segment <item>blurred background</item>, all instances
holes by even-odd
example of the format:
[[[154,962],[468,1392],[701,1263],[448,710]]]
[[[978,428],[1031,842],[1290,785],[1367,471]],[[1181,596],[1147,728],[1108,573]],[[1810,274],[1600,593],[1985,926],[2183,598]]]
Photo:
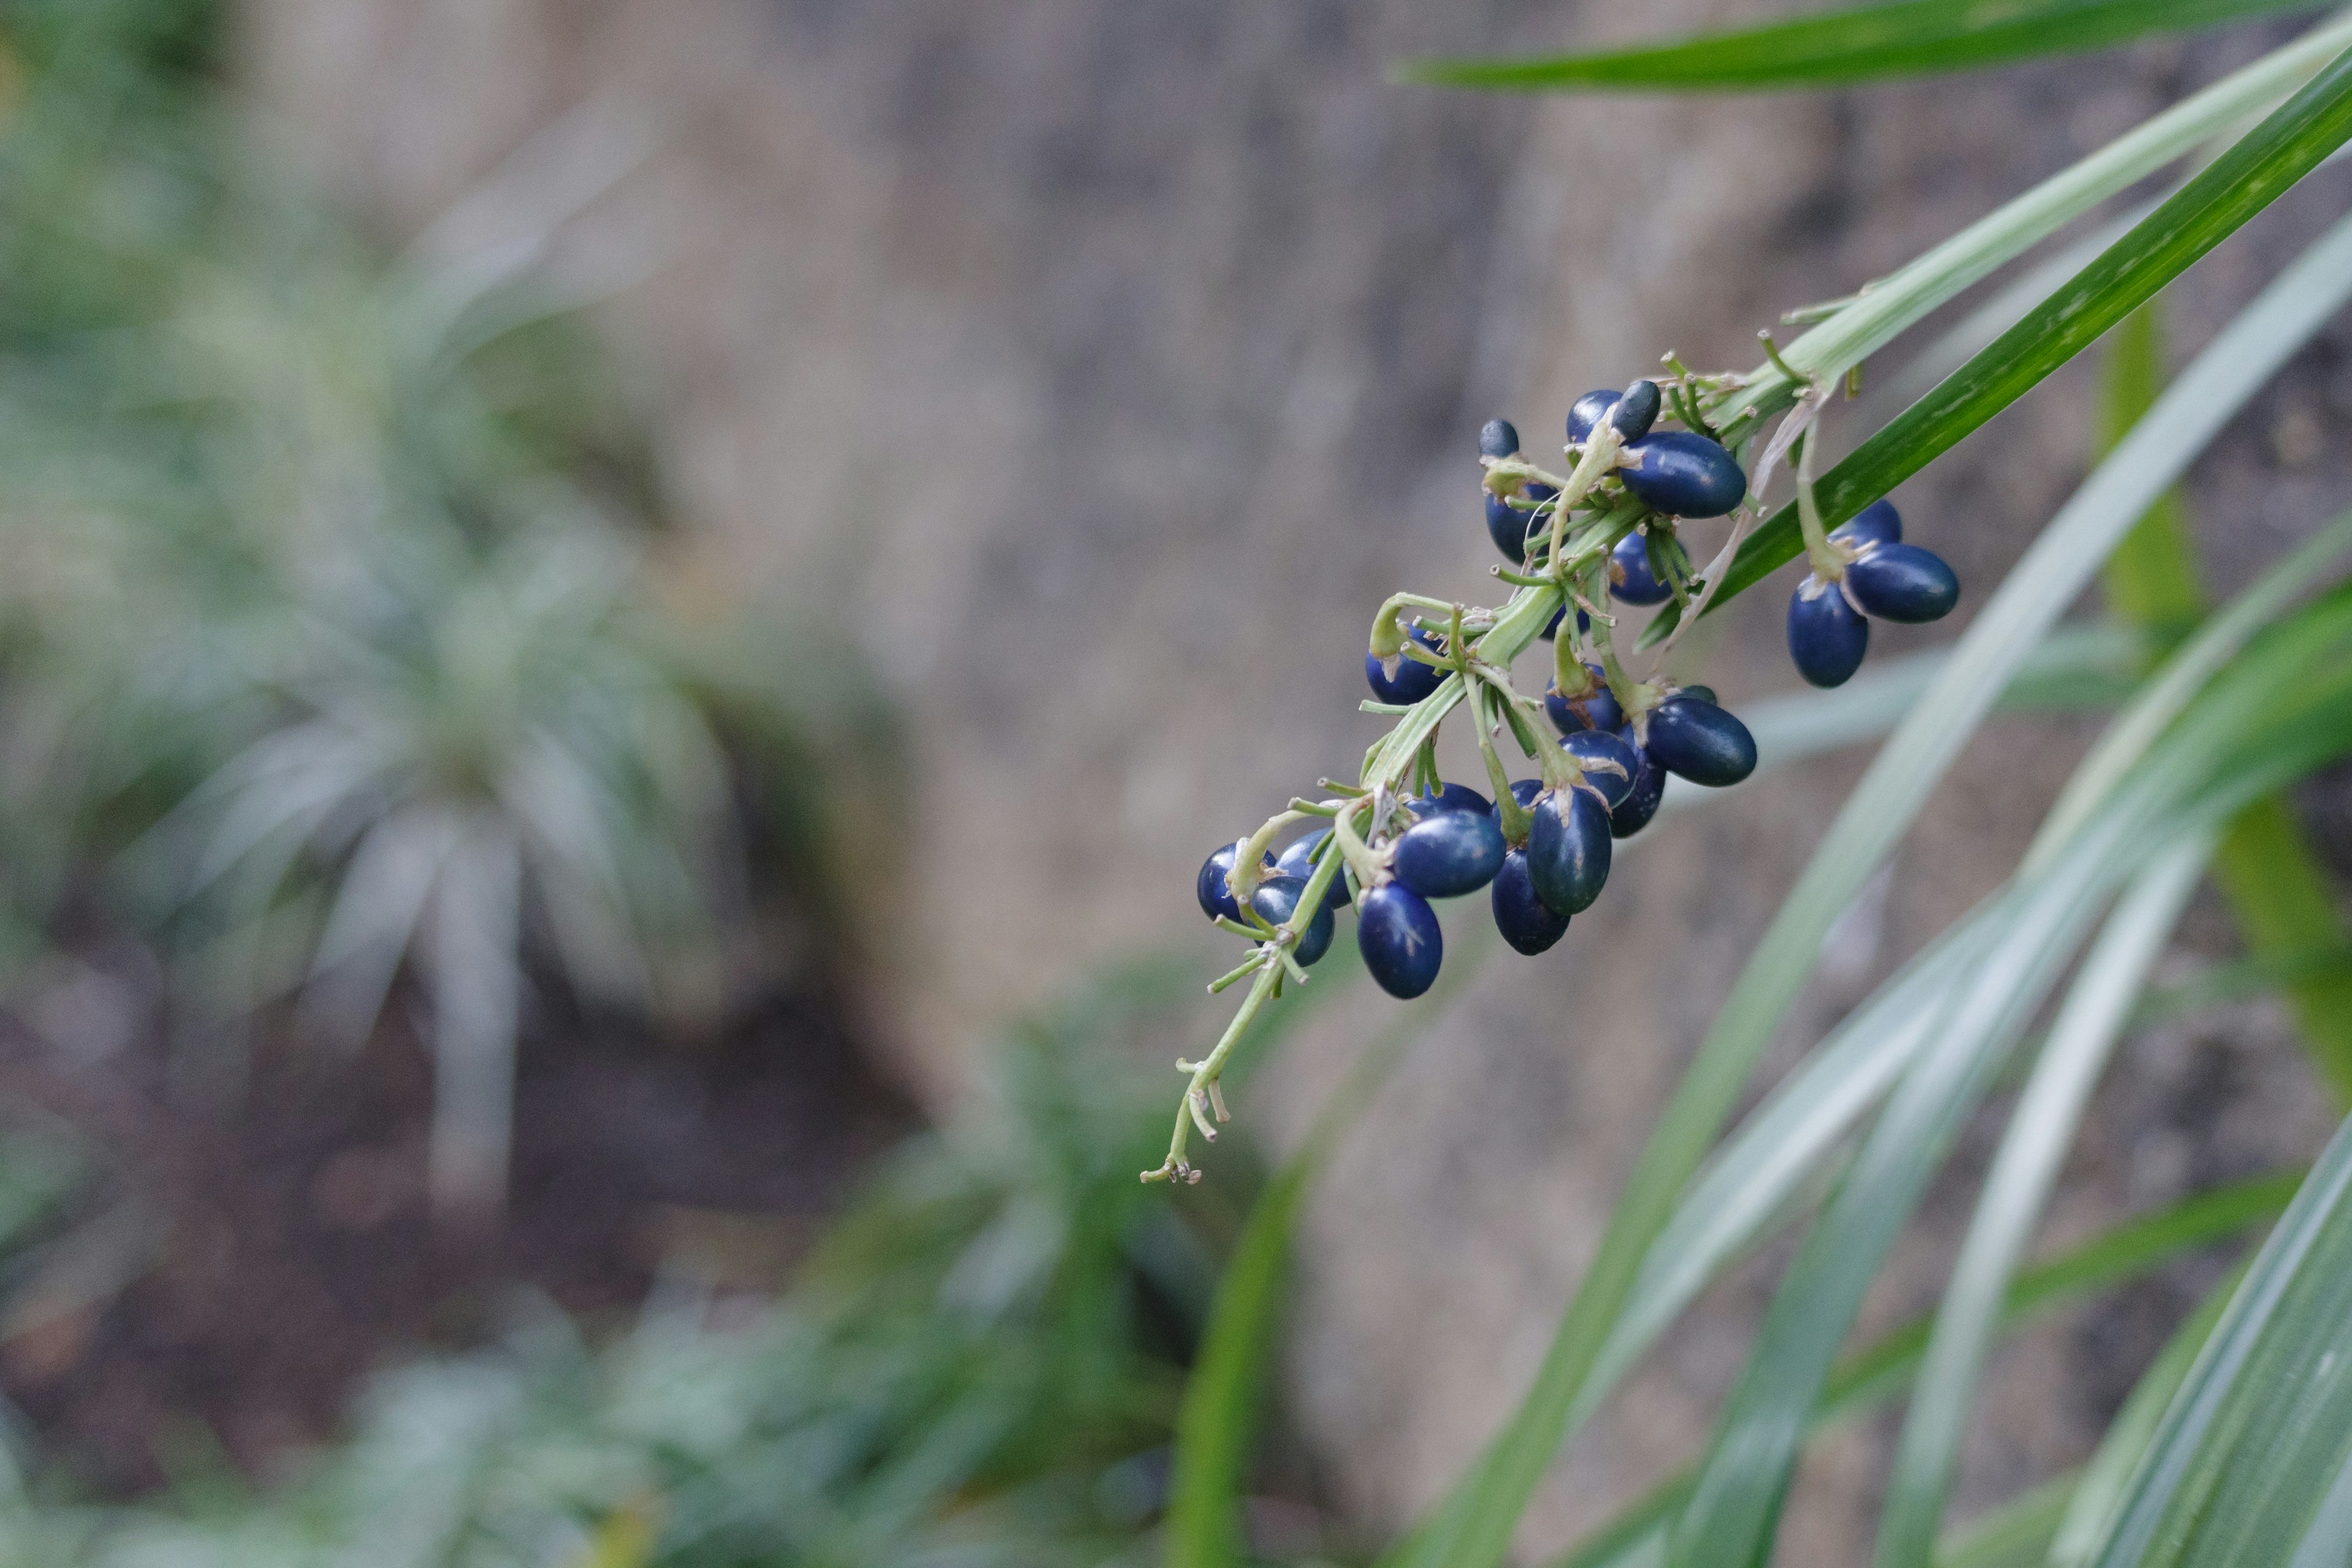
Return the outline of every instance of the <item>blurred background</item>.
[[[2053,65],[1803,98],[1508,100],[1391,85],[1396,60],[1669,33],[1786,10],[1767,1],[1243,4],[1236,0],[15,0],[0,11],[0,1364],[16,1455],[6,1547],[28,1563],[119,1562],[1104,1562],[1148,1555],[1176,1384],[1256,1173],[1297,1140],[1386,1007],[1349,977],[1266,1041],[1203,1187],[1138,1190],[1177,1097],[1168,1062],[1214,1037],[1220,945],[1192,903],[1196,864],[1380,733],[1356,708],[1367,615],[1392,589],[1490,598],[1473,440],[1499,414],[1545,448],[1573,396],[1655,363],[1743,368],[1784,308],[1845,294],[2285,34],[2257,26]],[[1344,1560],[1434,1498],[1519,1394],[1650,1119],[1867,751],[1796,763],[1654,831],[1561,949],[1484,973],[1420,1038],[1310,1201],[1254,1533],[1268,1553]],[[2313,1153],[2336,1120],[2273,1002],[2246,1001],[2147,1031],[2105,1085],[2056,1215],[2061,1234]],[[2000,719],[1846,921],[1783,1045],[1792,1054],[2001,877],[2093,732],[2083,718]],[[2158,1342],[2222,1267],[2196,1258],[2004,1348],[1962,1473],[1961,1510],[2084,1456]],[[2351,499],[2352,360],[2340,325],[2201,464],[2188,492],[2208,583],[2226,593]],[[2088,466],[2097,439],[2088,363],[2065,372],[1900,493],[1912,529],[1977,585],[1995,582]],[[1769,1279],[1769,1256],[1702,1306],[1562,1464],[1527,1525],[1530,1549],[1570,1539],[1702,1437]],[[2343,207],[2352,173],[2324,170],[2167,294],[2184,353]],[[1887,1434],[1867,1424],[1815,1454],[1786,1527],[1793,1561],[1859,1561]],[[1769,594],[1690,639],[1685,668],[1738,707],[1793,687]],[[1969,1210],[1960,1187],[1927,1211],[1867,1321],[1918,1309]],[[2352,866],[2352,798],[2336,781],[2300,803],[2323,856]],[[2233,940],[2210,910],[2187,929],[2209,956]]]

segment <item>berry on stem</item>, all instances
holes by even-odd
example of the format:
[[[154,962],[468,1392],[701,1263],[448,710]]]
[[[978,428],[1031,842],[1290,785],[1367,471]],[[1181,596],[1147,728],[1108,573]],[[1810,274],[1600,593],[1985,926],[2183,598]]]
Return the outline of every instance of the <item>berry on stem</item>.
[[[1549,529],[1550,515],[1516,508],[1508,500],[1489,491],[1485,500],[1486,520],[1490,537],[1497,551],[1515,565],[1525,562],[1528,542]],[[1538,503],[1549,500],[1559,492],[1550,486],[1528,481],[1521,488],[1526,500]]]
[[[1426,899],[1457,897],[1475,891],[1493,879],[1507,849],[1495,809],[1490,804],[1484,811],[1444,810],[1430,816],[1398,836],[1390,847],[1390,864],[1397,881]]]
[[[1617,732],[1636,756],[1638,764],[1631,789],[1609,813],[1612,837],[1620,839],[1630,837],[1645,827],[1658,811],[1667,782],[1667,772],[1658,764],[1646,747],[1634,742],[1630,725]]]
[[[1490,897],[1496,928],[1508,944],[1522,954],[1538,955],[1556,944],[1568,930],[1571,917],[1553,910],[1535,891],[1527,853],[1515,849],[1507,852],[1494,879]]]
[[[1508,421],[1499,418],[1489,419],[1482,427],[1479,436],[1479,449],[1481,457],[1499,459],[1516,455],[1519,450],[1519,437],[1515,426]]]
[[[1633,747],[1609,730],[1584,731],[1566,737],[1559,743],[1574,757],[1585,773],[1585,782],[1600,792],[1607,807],[1612,811],[1628,797],[1635,784],[1641,762]]]
[[[1727,449],[1709,438],[1691,432],[1668,429],[1626,446],[1616,475],[1629,493],[1655,510],[1677,517],[1705,518],[1727,515],[1738,507],[1746,494],[1746,477]]]
[[[1918,546],[1896,542],[1874,544],[1847,565],[1844,582],[1855,604],[1873,616],[1899,623],[1916,624],[1938,620],[1956,605],[1960,588],[1956,575],[1943,559]]]
[[[1479,792],[1466,785],[1450,782],[1443,784],[1435,795],[1420,795],[1404,803],[1406,810],[1417,817],[1425,818],[1441,814],[1469,813],[1485,815],[1494,812],[1494,803]]]
[[[1237,840],[1215,851],[1205,860],[1196,877],[1196,897],[1204,914],[1213,921],[1220,917],[1239,921],[1242,913],[1229,886],[1228,878],[1234,866],[1240,844]],[[1269,857],[1265,863],[1272,870],[1275,862]]]
[[[1649,712],[1645,742],[1653,759],[1668,771],[1701,785],[1722,787],[1738,783],[1754,771],[1758,753],[1752,735],[1739,720],[1713,702],[1694,698],[1686,689]]]
[[[1252,910],[1270,925],[1279,926],[1291,918],[1309,885],[1305,879],[1277,873],[1260,883],[1252,895]],[[1315,964],[1328,950],[1334,935],[1335,917],[1327,901],[1300,933],[1293,955],[1302,966]]]
[[[1829,532],[1828,537],[1858,549],[1866,544],[1900,542],[1904,528],[1899,513],[1891,501],[1882,499],[1864,509],[1845,523]]]
[[[1809,574],[1792,595],[1787,614],[1786,640],[1793,663],[1803,679],[1818,688],[1835,688],[1850,679],[1864,660],[1869,641],[1869,622],[1847,600],[1840,586]]]
[[[1532,808],[1533,821],[1526,851],[1531,883],[1541,901],[1558,914],[1571,915],[1584,910],[1599,897],[1609,873],[1612,844],[1607,807],[1589,790],[1562,788],[1539,795]]]
[[[1567,422],[1567,436],[1570,446],[1583,446],[1601,421],[1616,410],[1612,423],[1623,441],[1637,441],[1649,433],[1662,407],[1662,395],[1654,381],[1638,380],[1622,393],[1603,387],[1586,394],[1573,403]]]
[[[1328,827],[1315,830],[1287,847],[1275,861],[1275,869],[1281,874],[1306,879],[1313,876],[1316,851],[1328,838],[1330,831]],[[1351,901],[1344,867],[1336,872],[1327,889],[1325,899],[1327,908],[1335,909],[1345,907]]]
[[[1385,703],[1408,706],[1419,702],[1433,692],[1444,679],[1444,671],[1401,654],[1387,662],[1369,651],[1364,661],[1367,678],[1377,700]],[[1417,626],[1406,629],[1413,640],[1433,653],[1439,651],[1439,637]]]
[[[1426,900],[1402,883],[1391,882],[1366,890],[1358,902],[1358,942],[1368,970],[1383,990],[1402,1000],[1425,993],[1436,978],[1443,960],[1443,936],[1436,916]]]
[[[1547,688],[1544,698],[1546,711],[1555,728],[1565,736],[1588,730],[1614,730],[1624,721],[1621,706],[1607,682],[1601,666],[1588,663],[1585,667],[1591,679],[1589,689],[1574,696],[1563,696],[1556,682]]]
[[[1611,595],[1622,602],[1643,607],[1661,604],[1672,596],[1672,586],[1659,580],[1651,569],[1646,538],[1637,531],[1623,538],[1612,552]]]

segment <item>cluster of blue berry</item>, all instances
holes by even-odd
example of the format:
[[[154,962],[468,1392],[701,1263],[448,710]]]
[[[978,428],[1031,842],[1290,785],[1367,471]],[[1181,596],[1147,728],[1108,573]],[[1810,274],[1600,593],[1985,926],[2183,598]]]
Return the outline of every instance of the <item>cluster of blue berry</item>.
[[[1146,1178],[1198,1179],[1182,1157],[1188,1120],[1209,1138],[1222,1061],[1258,1005],[1329,951],[1339,910],[1354,907],[1359,948],[1374,980],[1398,998],[1427,992],[1441,970],[1444,939],[1433,902],[1487,889],[1497,930],[1522,954],[1549,951],[1604,889],[1614,841],[1643,831],[1659,809],[1670,775],[1710,788],[1740,783],[1758,764],[1754,737],[1706,688],[1627,675],[1615,632],[1621,606],[1676,605],[1680,619],[1658,658],[1706,608],[1753,514],[1744,458],[1759,436],[1752,412],[1715,428],[1705,412],[1743,384],[1738,376],[1699,376],[1668,357],[1673,375],[1580,397],[1566,421],[1570,474],[1549,474],[1524,458],[1510,423],[1493,419],[1479,432],[1486,529],[1507,564],[1491,570],[1520,591],[1502,608],[1481,608],[1402,593],[1381,606],[1365,661],[1373,712],[1402,716],[1398,727],[1368,752],[1359,784],[1320,780],[1331,799],[1297,799],[1252,836],[1217,849],[1197,873],[1197,901],[1213,922],[1253,942],[1249,956],[1212,990],[1255,976],[1249,999],[1210,1058],[1179,1065],[1194,1077],[1166,1165]],[[1852,676],[1866,650],[1869,617],[1916,623],[1938,618],[1957,603],[1958,582],[1942,560],[1900,540],[1900,519],[1883,500],[1832,532],[1822,531],[1811,491],[1810,440],[1822,398],[1810,394],[1766,451],[1764,468],[1793,450],[1811,571],[1790,602],[1787,637],[1798,669],[1812,684],[1834,687]],[[1492,795],[1439,778],[1433,748],[1442,719],[1465,704],[1471,710]],[[1686,521],[1733,517],[1732,536],[1705,570],[1696,569],[1679,534]],[[1511,660],[1539,638],[1553,643],[1552,677],[1538,700],[1513,685]],[[1540,775],[1513,782],[1494,744],[1508,732]],[[1284,831],[1308,828],[1277,852]]]

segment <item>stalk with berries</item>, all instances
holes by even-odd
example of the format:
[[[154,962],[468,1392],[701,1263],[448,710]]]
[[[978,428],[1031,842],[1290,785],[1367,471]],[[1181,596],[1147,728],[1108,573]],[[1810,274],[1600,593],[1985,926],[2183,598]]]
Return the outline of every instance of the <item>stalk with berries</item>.
[[[1773,401],[1749,395],[1749,376],[1695,374],[1668,354],[1665,375],[1579,397],[1567,415],[1564,474],[1529,460],[1511,423],[1491,419],[1479,433],[1485,520],[1512,596],[1490,608],[1400,592],[1378,608],[1365,659],[1370,711],[1396,720],[1349,783],[1332,779],[1209,857],[1197,875],[1197,900],[1208,919],[1250,945],[1212,992],[1247,984],[1242,1004],[1206,1058],[1177,1064],[1189,1079],[1166,1160],[1143,1180],[1199,1181],[1187,1152],[1194,1130],[1210,1142],[1227,1114],[1218,1083],[1229,1057],[1256,1016],[1329,951],[1340,910],[1352,910],[1358,947],[1374,981],[1399,999],[1424,994],[1440,974],[1445,942],[1434,904],[1486,889],[1497,931],[1518,953],[1551,950],[1606,886],[1613,842],[1641,832],[1658,812],[1670,775],[1708,789],[1738,784],[1758,765],[1753,736],[1706,688],[1676,685],[1663,669],[1678,638],[1703,615],[1754,521],[1773,468],[1791,456],[1810,572],[1790,602],[1788,642],[1800,674],[1817,686],[1848,679],[1866,652],[1869,617],[1914,623],[1939,618],[1958,602],[1958,580],[1937,556],[1903,541],[1894,507],[1881,500],[1833,531],[1825,531],[1812,495],[1813,440],[1824,396],[1818,386]],[[1435,745],[1442,724],[1465,708],[1485,766],[1486,792],[1439,777]],[[1674,618],[1636,678],[1630,668],[1641,643],[1626,613],[1670,606]],[[1685,544],[1685,527],[1721,520],[1727,533],[1703,568]],[[1552,647],[1539,692],[1520,686],[1514,664],[1539,641]],[[1536,768],[1535,777],[1514,779],[1496,742],[1504,739]],[[1749,459],[1770,412],[1789,411],[1761,451],[1751,488]]]

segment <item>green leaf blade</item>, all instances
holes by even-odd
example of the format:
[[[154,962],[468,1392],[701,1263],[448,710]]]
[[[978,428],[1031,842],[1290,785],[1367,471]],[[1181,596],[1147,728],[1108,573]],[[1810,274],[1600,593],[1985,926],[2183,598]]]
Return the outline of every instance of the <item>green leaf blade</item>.
[[[2319,9],[2316,0],[1898,0],[1652,46],[1517,59],[1440,59],[1410,65],[1400,73],[1407,81],[1489,90],[1761,90],[1832,86],[1884,78],[1942,73],[2114,47],[2156,34],[2210,26],[2263,16]]]

